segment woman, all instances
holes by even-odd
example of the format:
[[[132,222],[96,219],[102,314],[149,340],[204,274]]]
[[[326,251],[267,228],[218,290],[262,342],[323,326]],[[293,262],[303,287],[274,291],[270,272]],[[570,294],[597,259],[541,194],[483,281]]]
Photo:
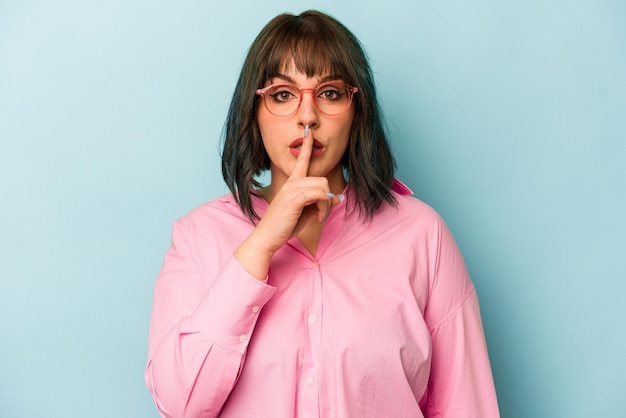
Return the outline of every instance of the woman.
[[[355,36],[333,17],[310,10],[297,16],[286,14],[276,17],[262,30],[250,48],[233,97],[225,129],[222,173],[232,193],[202,205],[174,223],[172,242],[156,284],[150,332],[146,381],[162,417],[462,417],[496,417],[498,412],[476,294],[456,244],[440,217],[394,178],[394,165],[381,119],[372,74],[364,52]],[[271,184],[264,186],[256,180],[265,169],[271,171]]]

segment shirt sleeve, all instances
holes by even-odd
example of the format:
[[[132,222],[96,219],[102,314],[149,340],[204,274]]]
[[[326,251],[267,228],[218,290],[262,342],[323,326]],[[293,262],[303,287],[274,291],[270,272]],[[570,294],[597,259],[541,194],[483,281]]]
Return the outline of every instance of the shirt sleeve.
[[[431,335],[432,351],[431,371],[425,405],[425,416],[429,418],[450,418],[454,417],[475,418],[492,418],[499,417],[499,413],[496,395],[483,329],[477,295],[460,252],[450,232],[441,220],[438,226],[437,255],[436,265],[425,315]]]
[[[199,272],[186,237],[179,225],[175,222],[171,245],[165,257],[163,268],[156,281],[150,327],[148,361],[145,373],[146,384],[152,394],[159,413],[164,417],[216,417],[235,384],[244,362],[246,350],[260,311],[276,289],[250,276],[232,255],[225,260],[214,260],[223,263],[216,277],[205,281]]]

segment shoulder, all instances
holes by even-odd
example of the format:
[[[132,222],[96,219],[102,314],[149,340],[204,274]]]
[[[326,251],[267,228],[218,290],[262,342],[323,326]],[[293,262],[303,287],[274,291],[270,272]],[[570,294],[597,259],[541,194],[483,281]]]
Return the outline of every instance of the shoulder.
[[[357,219],[347,219],[343,224],[341,233],[342,241],[346,241],[343,237],[347,237],[347,241],[352,241],[356,243],[372,242],[376,241],[378,246],[383,241],[388,248],[394,248],[403,253],[407,251],[421,257],[437,257],[437,252],[442,233],[446,229],[445,224],[438,212],[425,202],[413,196],[411,190],[396,180],[392,189],[395,205],[385,202],[378,209],[371,220]]]
[[[231,255],[234,250],[252,230],[254,226],[243,214],[231,195],[225,195],[202,204],[174,221],[172,232],[171,246],[173,253],[184,253],[186,258],[191,258],[196,262],[201,271],[208,269],[210,263],[222,264],[225,259]]]
[[[444,223],[442,218],[436,210],[428,204],[413,195],[413,191],[398,180],[396,178],[392,187],[392,192],[397,203],[395,207],[391,205],[383,205],[377,219],[396,224],[403,224],[424,227],[430,227],[437,226]]]
[[[385,203],[376,213],[371,223],[367,226],[370,230],[386,234],[386,236],[393,236],[394,241],[401,242],[412,248],[428,248],[427,253],[437,258],[442,246],[456,245],[445,221],[435,208],[413,195],[410,189],[399,190],[395,186],[393,190],[396,205]]]
[[[198,206],[179,218],[174,223],[174,227],[182,233],[186,235],[209,234],[218,235],[222,232],[226,232],[230,231],[235,232],[243,228],[247,230],[252,227],[251,222],[245,217],[231,194],[225,195],[208,201]]]
[[[427,203],[415,196],[411,195],[396,195],[397,206],[395,209],[397,213],[403,216],[413,217],[417,219],[420,218],[425,221],[437,221],[441,220],[441,217],[437,211]]]
[[[226,195],[207,201],[194,208],[187,213],[178,218],[175,222],[182,224],[189,224],[199,222],[204,222],[209,221],[216,216],[233,215],[237,206],[231,193]]]

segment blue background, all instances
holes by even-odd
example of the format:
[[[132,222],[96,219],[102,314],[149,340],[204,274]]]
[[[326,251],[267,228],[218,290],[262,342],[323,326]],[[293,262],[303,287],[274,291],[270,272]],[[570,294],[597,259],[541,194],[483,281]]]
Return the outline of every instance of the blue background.
[[[200,203],[224,193],[219,164],[219,142],[226,111],[245,52],[259,29],[278,12],[320,8],[338,17],[362,40],[372,60],[399,167],[399,177],[446,218],[463,252],[479,293],[488,343],[503,417],[626,417],[626,318],[625,293],[626,179],[626,3],[620,0],[404,1],[184,1],[0,1],[0,417],[157,417],[143,379],[152,288],[169,241],[172,221]]]

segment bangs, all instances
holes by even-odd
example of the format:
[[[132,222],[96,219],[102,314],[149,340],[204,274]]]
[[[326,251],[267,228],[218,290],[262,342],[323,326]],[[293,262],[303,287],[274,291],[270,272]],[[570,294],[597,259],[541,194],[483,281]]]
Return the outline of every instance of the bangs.
[[[284,74],[293,69],[309,77],[330,75],[349,83],[353,82],[350,72],[345,63],[349,60],[350,52],[341,50],[341,45],[346,45],[346,39],[338,39],[337,34],[330,28],[322,27],[319,23],[303,19],[295,19],[282,27],[278,28],[266,45],[273,45],[266,53],[265,68],[260,68],[265,82],[276,76]]]

